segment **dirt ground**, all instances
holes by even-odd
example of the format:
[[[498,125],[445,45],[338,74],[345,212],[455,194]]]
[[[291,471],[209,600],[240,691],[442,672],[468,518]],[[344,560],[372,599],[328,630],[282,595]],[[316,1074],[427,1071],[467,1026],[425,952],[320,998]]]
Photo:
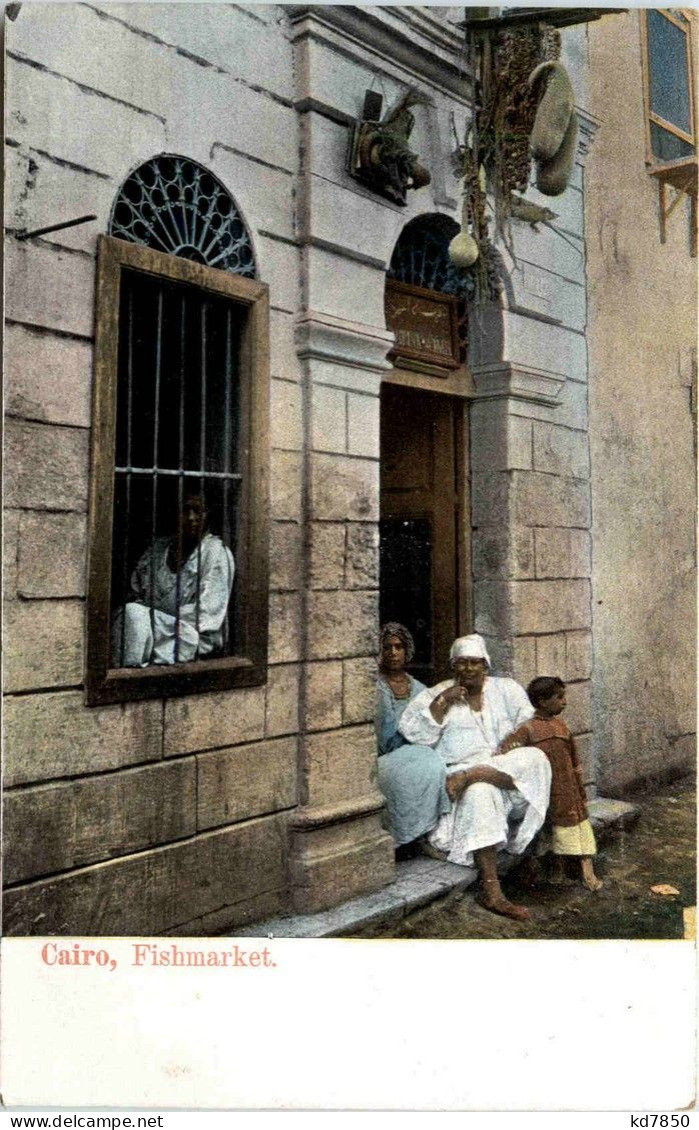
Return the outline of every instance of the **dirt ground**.
[[[648,793],[629,797],[642,811],[632,829],[613,833],[600,843],[595,869],[604,882],[603,890],[591,894],[571,878],[560,888],[542,882],[532,889],[523,890],[515,875],[507,877],[502,886],[509,897],[528,906],[532,916],[530,923],[517,923],[498,917],[477,905],[474,888],[461,895],[451,895],[407,916],[398,926],[359,934],[364,937],[393,937],[409,939],[508,938],[605,939],[667,939],[684,937],[683,908],[696,905],[696,853],[697,831],[694,781],[686,778]],[[680,894],[667,896],[652,893],[650,887],[662,883],[675,887]]]

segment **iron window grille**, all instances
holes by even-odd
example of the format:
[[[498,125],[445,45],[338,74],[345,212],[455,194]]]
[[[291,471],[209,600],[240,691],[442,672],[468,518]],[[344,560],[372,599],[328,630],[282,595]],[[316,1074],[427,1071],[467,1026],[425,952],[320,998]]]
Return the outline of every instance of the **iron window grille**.
[[[235,206],[215,177],[183,158],[157,158],[131,175],[116,200],[110,229],[123,238],[100,237],[98,266],[89,556],[86,694],[88,704],[259,684],[266,679],[267,627],[267,546],[268,298],[266,285],[250,277],[255,270],[251,244]],[[125,607],[150,620],[153,645],[165,634],[160,649],[144,654],[140,665],[124,657],[129,637],[123,627]],[[208,529],[187,538],[183,518],[188,498],[192,510],[202,501],[208,513]],[[216,624],[212,618],[213,560],[217,568]],[[168,250],[163,249],[166,231],[172,236]]]

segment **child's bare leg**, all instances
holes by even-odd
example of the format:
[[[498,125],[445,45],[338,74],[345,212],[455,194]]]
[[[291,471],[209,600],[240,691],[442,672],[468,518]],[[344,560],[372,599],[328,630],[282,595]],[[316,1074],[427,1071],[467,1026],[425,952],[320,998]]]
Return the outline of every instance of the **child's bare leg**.
[[[563,884],[565,880],[565,874],[563,857],[559,855],[555,855],[554,854],[549,878],[549,882],[554,885],[559,886]]]
[[[589,890],[594,892],[600,890],[603,886],[603,882],[595,875],[592,858],[590,856],[581,858],[582,881],[584,886]]]

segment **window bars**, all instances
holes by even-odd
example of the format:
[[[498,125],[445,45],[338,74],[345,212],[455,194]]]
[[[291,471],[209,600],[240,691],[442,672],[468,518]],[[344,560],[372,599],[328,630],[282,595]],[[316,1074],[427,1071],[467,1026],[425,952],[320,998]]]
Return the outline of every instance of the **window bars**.
[[[124,269],[121,282],[114,493],[112,608],[137,603],[149,609],[152,654],[138,665],[186,661],[208,655],[231,654],[233,642],[228,607],[235,565],[228,547],[235,547],[240,517],[241,476],[236,448],[240,440],[240,346],[244,317],[240,307],[200,289]],[[231,196],[212,173],[187,158],[161,154],[137,168],[123,184],[112,210],[110,231],[115,237],[248,278],[256,276],[251,240]],[[221,537],[228,565],[225,593],[218,592],[218,606],[214,611],[210,574],[212,553],[222,568],[221,548],[214,549],[202,515],[196,545],[186,535],[186,510],[197,499]],[[127,606],[123,606],[112,652],[114,666],[135,665],[132,654],[127,658]],[[173,630],[172,648],[158,645],[158,637]],[[197,639],[193,655],[185,639],[193,630]]]

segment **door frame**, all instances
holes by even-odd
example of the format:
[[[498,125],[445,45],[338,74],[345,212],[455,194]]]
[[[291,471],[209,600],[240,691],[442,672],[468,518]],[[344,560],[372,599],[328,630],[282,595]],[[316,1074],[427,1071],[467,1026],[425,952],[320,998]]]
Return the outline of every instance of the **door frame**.
[[[457,503],[456,560],[456,615],[457,631],[460,636],[474,631],[474,603],[472,557],[471,474],[469,414],[470,402],[474,389],[470,374],[465,366],[445,376],[434,376],[395,367],[382,376],[381,385],[388,384],[453,398],[460,401],[460,409],[456,414],[455,458]]]

